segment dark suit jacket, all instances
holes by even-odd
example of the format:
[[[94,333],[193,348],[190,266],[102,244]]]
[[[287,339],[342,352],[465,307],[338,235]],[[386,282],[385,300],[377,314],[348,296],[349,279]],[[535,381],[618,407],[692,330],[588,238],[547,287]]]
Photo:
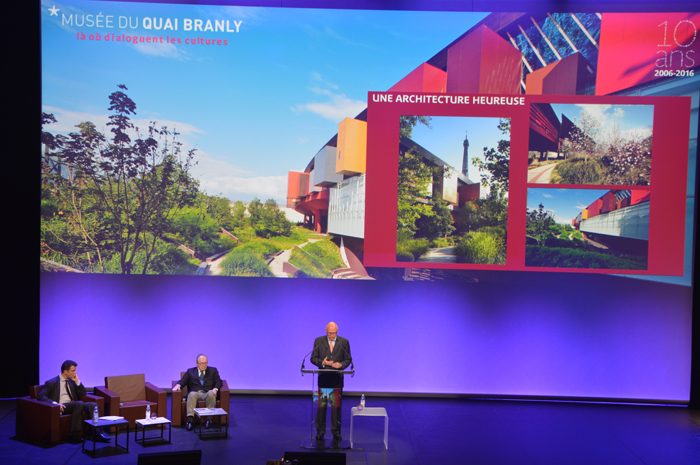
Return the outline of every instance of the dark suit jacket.
[[[325,357],[330,361],[341,363],[341,369],[334,369],[328,366],[329,373],[325,373],[319,374],[318,381],[320,388],[342,388],[344,385],[344,375],[336,374],[332,372],[343,370],[351,364],[352,360],[349,341],[343,337],[336,336],[336,341],[332,354],[331,352],[327,336],[322,336],[315,339],[313,352],[312,350],[311,362],[319,368],[323,368],[322,362]]]
[[[63,379],[59,376],[46,381],[36,400],[50,402],[59,402],[60,392],[60,383]],[[86,390],[83,384],[79,386],[72,380],[68,378],[68,386],[73,399],[76,401],[82,397],[86,396]]]
[[[220,390],[223,384],[219,376],[218,371],[215,367],[207,367],[205,372],[204,383],[200,383],[199,375],[199,371],[197,367],[189,368],[184,376],[178,383],[181,388],[186,387],[188,388],[188,392],[194,392],[202,390],[208,391],[216,388]]]

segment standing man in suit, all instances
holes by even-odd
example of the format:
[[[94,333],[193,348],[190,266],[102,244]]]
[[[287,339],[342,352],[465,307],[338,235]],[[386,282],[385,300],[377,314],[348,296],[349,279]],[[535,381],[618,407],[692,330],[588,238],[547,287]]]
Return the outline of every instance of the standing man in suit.
[[[335,442],[341,442],[341,414],[342,390],[344,383],[344,376],[333,372],[344,370],[352,363],[349,340],[338,336],[338,326],[332,321],[326,326],[326,335],[315,339],[311,360],[313,364],[322,369],[327,369],[329,373],[319,373],[318,379],[319,395],[319,405],[316,417],[317,440],[323,440],[326,427],[327,404],[332,402],[331,415],[331,431]],[[330,398],[324,398],[320,389],[333,389]]]
[[[71,426],[68,441],[75,444],[82,443],[81,439],[78,435],[81,425],[83,411],[91,418],[97,404],[93,402],[85,402],[78,400],[86,395],[86,390],[80,381],[76,372],[77,362],[70,360],[66,360],[61,366],[61,375],[46,381],[38,395],[37,400],[60,405],[60,413],[71,414]],[[94,436],[94,440],[102,442],[110,442],[110,436],[105,432],[100,430],[95,432]]]
[[[188,370],[180,381],[173,387],[172,391],[179,391],[183,386],[188,388],[187,405],[187,422],[186,429],[192,432],[193,424],[194,410],[199,400],[205,399],[206,408],[215,408],[217,395],[219,390],[223,384],[216,368],[208,366],[208,359],[206,355],[200,353],[196,360],[197,366]],[[205,428],[211,427],[211,420],[207,420]]]

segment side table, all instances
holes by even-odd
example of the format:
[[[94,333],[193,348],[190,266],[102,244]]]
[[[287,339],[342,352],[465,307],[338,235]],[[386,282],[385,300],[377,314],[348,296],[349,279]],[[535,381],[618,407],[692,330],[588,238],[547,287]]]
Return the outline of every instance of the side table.
[[[155,419],[140,419],[135,421],[136,425],[135,430],[135,441],[143,446],[154,443],[171,443],[172,426],[172,422],[166,418],[162,417],[159,417]],[[157,425],[160,432],[160,436],[146,438],[145,434],[148,427],[153,427]],[[168,426],[169,436],[166,441],[164,437],[165,424]],[[138,436],[139,428],[142,430],[142,438],[139,440]]]
[[[385,448],[388,449],[388,415],[385,408],[381,407],[366,407],[362,410],[360,410],[356,407],[352,407],[351,412],[350,440],[351,449],[353,446],[353,424],[355,416],[381,416],[385,417],[384,440]]]
[[[198,419],[197,427],[195,427],[195,433],[200,435],[200,439],[207,437],[228,437],[228,412],[221,408],[196,408],[194,411],[196,419]],[[207,419],[215,418],[216,417],[226,417],[227,420],[225,424],[225,431],[222,430],[222,423],[220,420],[218,429],[212,429],[207,431],[203,431],[203,425]]]
[[[82,451],[94,458],[95,458],[96,445],[93,436],[98,428],[108,428],[116,426],[115,442],[115,446],[122,449],[128,453],[129,451],[129,422],[124,419],[107,420],[100,418],[96,424],[91,420],[84,420],[83,435]],[[118,443],[119,431],[121,425],[125,425],[127,429],[126,438],[126,447],[122,446]],[[85,445],[86,440],[91,440],[93,444],[92,452],[86,450]],[[93,433],[88,435],[85,431]]]

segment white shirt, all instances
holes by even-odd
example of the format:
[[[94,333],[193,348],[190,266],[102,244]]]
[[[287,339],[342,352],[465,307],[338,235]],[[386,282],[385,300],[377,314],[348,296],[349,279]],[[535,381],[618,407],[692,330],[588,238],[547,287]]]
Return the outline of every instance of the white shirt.
[[[59,375],[59,384],[60,388],[59,401],[58,403],[64,404],[68,403],[72,401],[70,397],[66,388],[66,384],[67,378],[64,378],[63,375]],[[75,383],[77,386],[81,385],[79,381]]]

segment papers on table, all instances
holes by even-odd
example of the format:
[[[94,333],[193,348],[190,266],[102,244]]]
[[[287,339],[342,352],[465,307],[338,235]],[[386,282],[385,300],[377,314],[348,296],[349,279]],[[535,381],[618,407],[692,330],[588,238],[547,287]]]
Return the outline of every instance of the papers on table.
[[[228,415],[226,411],[224,409],[220,408],[195,408],[194,410],[197,416],[203,416],[224,415]]]
[[[113,421],[123,420],[124,418],[125,417],[117,416],[102,416],[104,417],[99,417],[100,420]]]
[[[136,420],[136,422],[142,425],[166,424],[171,422],[171,421],[164,417],[157,417],[159,418],[151,419],[142,419]]]

